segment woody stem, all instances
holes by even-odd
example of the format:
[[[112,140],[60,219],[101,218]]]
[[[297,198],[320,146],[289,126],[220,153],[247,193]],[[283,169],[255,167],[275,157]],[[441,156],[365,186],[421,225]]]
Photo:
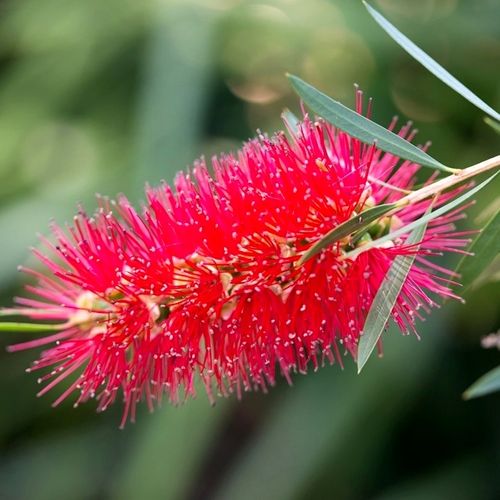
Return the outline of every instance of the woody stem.
[[[494,157],[459,171],[447,177],[428,185],[401,198],[397,203],[397,209],[423,200],[447,189],[468,179],[498,167],[500,166],[500,154]]]

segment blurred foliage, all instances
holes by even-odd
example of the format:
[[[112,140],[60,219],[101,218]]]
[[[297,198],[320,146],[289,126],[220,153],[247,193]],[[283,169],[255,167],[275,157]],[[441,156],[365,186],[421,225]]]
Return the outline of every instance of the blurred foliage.
[[[3,236],[0,263],[2,305],[8,305],[24,283],[15,272],[17,264],[31,262],[27,247],[36,244],[36,231],[44,232],[51,216],[62,223],[70,219],[79,200],[92,212],[95,192],[113,196],[122,190],[138,203],[145,181],[169,180],[197,156],[235,148],[258,128],[269,133],[281,127],[279,115],[285,106],[297,112],[299,105],[283,74],[288,70],[347,104],[352,104],[354,81],[375,98],[374,119],[386,124],[395,112],[418,123],[420,142],[433,138],[432,154],[448,165],[463,167],[498,153],[499,138],[484,122],[480,112],[426,72],[379,29],[356,0],[141,0],[3,0],[0,6],[0,232]],[[460,394],[477,377],[497,364],[498,353],[479,349],[480,337],[499,328],[498,282],[487,282],[469,294],[467,305],[448,304],[424,325],[421,342],[389,331],[383,360],[371,360],[361,377],[356,376],[354,363],[346,358],[346,370],[328,366],[306,377],[296,376],[292,389],[282,382],[267,395],[247,394],[242,401],[222,400],[212,409],[200,389],[200,398],[177,409],[166,406],[149,417],[142,408],[138,423],[119,432],[119,406],[97,416],[91,403],[74,410],[68,401],[55,410],[50,407],[50,395],[36,400],[36,376],[23,373],[36,353],[1,354],[0,469],[0,499],[204,499],[208,498],[317,499],[493,499],[499,497],[500,434],[498,394],[464,404]],[[499,109],[500,11],[498,0],[380,0],[374,4],[397,26],[493,107]],[[499,183],[484,190],[466,226],[492,207]],[[27,335],[4,334],[4,346]]]

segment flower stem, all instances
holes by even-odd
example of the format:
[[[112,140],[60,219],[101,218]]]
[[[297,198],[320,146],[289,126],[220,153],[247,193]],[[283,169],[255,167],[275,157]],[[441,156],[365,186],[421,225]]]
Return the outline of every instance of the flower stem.
[[[397,211],[406,206],[423,200],[429,197],[439,193],[466,180],[500,166],[500,155],[497,156],[461,170],[456,171],[454,174],[439,180],[407,195],[399,200],[397,203],[397,208],[393,211]]]
[[[389,217],[410,204],[419,202],[427,198],[435,196],[447,189],[475,176],[500,166],[500,155],[462,170],[452,175],[428,185],[407,195],[395,203],[395,208],[385,214],[384,217]],[[492,180],[499,172],[492,176],[435,211],[424,216],[377,239],[371,241],[344,254],[341,259],[347,258],[352,259],[356,257],[361,253],[369,249],[388,242],[399,236],[440,215],[457,206],[468,198],[473,195]]]
[[[30,323],[10,322],[0,322],[0,331],[23,332],[33,332],[52,331],[56,331],[61,330],[63,325],[59,324]]]

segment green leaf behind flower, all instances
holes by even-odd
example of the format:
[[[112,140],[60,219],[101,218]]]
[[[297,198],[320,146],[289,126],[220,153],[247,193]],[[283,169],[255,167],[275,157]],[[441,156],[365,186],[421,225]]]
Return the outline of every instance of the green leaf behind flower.
[[[470,399],[485,395],[500,390],[500,365],[485,374],[481,377],[465,391],[463,395],[464,399]]]
[[[322,250],[345,237],[365,228],[379,218],[395,208],[397,204],[383,204],[368,209],[355,216],[339,225],[330,231],[313,245],[301,258],[299,261],[300,266]]]
[[[364,325],[362,334],[359,341],[357,359],[358,373],[360,373],[375,347],[385,327],[416,256],[416,252],[410,255],[400,255],[395,258],[380,287],[374,299]],[[413,230],[406,241],[407,245],[419,244],[424,235],[427,224],[422,224]],[[417,245],[415,252],[419,249]]]
[[[388,35],[416,60],[443,82],[470,102],[500,123],[500,114],[483,101],[459,81],[402,33],[376,10],[363,0],[365,6],[369,13]]]
[[[285,109],[282,113],[281,117],[286,123],[290,128],[293,133],[296,134],[300,131],[299,130],[300,121],[296,115],[288,109]]]
[[[378,148],[402,158],[439,170],[454,173],[454,169],[447,167],[411,143],[394,133],[352,110],[318,90],[295,75],[287,75],[294,89],[307,105],[317,114],[335,126],[368,145],[376,142]]]
[[[458,264],[456,272],[461,275],[461,283],[463,287],[463,292],[467,291],[474,283],[476,279],[500,252],[500,209],[488,221],[481,231],[472,242],[468,250],[474,253],[472,256],[464,255]]]

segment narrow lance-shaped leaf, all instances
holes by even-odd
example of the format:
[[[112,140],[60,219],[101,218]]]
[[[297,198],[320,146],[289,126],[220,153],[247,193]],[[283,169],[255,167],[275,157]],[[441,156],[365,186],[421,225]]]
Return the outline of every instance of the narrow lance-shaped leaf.
[[[464,292],[472,285],[474,281],[481,273],[493,260],[500,253],[500,209],[489,220],[476,237],[471,244],[468,250],[472,252],[473,256],[463,256],[456,269],[456,272],[461,275],[461,282]]]
[[[409,54],[438,78],[470,102],[496,120],[500,122],[500,114],[483,101],[422,50],[403,34],[380,13],[363,0],[365,6],[372,17],[393,40],[397,43]]]
[[[359,230],[363,229],[376,220],[396,207],[396,204],[382,204],[368,209],[346,221],[334,228],[319,240],[303,255],[299,261],[299,265],[303,264],[323,249]]]
[[[488,117],[485,117],[484,119],[485,123],[491,127],[496,133],[500,134],[500,122],[498,121],[496,121]]]
[[[470,399],[488,394],[500,390],[500,365],[485,374],[481,377],[465,391],[463,395],[464,399]]]
[[[359,374],[369,358],[377,343],[389,319],[393,308],[402,289],[408,274],[415,259],[418,246],[416,246],[414,252],[410,255],[400,255],[395,258],[384,279],[374,299],[368,314],[359,340],[357,358],[358,372]],[[426,229],[426,223],[416,228],[409,236],[406,241],[406,245],[416,245],[421,241]]]
[[[288,75],[292,85],[298,94],[309,107],[317,114],[340,129],[348,133],[352,136],[367,144],[372,144],[376,141],[377,147],[382,150],[393,154],[399,157],[439,170],[452,172],[456,170],[447,167],[414,145],[392,132],[336,101],[296,76]]]
[[[500,170],[481,183],[448,203],[430,213],[424,215],[420,218],[384,236],[366,244],[348,253],[345,257],[353,258],[365,251],[381,245],[413,230],[448,212],[476,194],[480,190],[492,181],[500,172]]]

